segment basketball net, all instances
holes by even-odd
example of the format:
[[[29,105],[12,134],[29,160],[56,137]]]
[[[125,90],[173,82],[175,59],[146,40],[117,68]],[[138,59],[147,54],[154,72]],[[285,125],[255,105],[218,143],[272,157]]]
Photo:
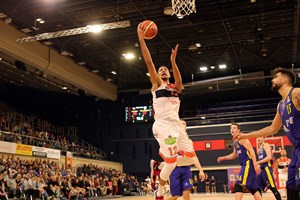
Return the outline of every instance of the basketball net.
[[[184,17],[185,15],[189,15],[194,12],[195,14],[196,12],[195,0],[172,0],[172,4],[173,14]]]

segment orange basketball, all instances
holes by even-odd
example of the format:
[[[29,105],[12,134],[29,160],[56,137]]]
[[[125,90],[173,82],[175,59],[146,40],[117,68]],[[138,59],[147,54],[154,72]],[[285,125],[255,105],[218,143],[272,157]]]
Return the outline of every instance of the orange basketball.
[[[144,38],[146,39],[150,39],[154,38],[157,34],[158,30],[157,26],[153,21],[149,20],[146,20],[142,22],[141,27],[144,32]]]

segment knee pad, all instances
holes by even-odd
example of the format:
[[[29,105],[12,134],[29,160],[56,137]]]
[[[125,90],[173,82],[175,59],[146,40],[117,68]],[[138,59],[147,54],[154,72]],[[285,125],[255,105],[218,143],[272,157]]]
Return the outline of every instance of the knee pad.
[[[249,189],[250,193],[253,195],[259,190],[257,189]]]
[[[243,186],[239,185],[240,184],[235,184],[234,187],[234,191],[237,192],[241,192],[242,194],[243,190]]]
[[[165,163],[164,167],[163,168],[160,173],[160,178],[165,181],[167,181],[168,180],[170,175],[175,167],[176,167],[176,163]]]

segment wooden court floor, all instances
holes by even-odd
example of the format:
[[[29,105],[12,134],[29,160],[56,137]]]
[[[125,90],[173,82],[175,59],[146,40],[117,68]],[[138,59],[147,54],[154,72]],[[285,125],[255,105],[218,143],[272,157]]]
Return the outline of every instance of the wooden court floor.
[[[233,200],[235,199],[234,194],[230,194],[218,193],[216,194],[191,194],[191,200]],[[116,199],[123,200],[154,200],[154,196],[126,196],[122,197]],[[263,195],[262,200],[275,200],[275,198],[272,193],[272,192],[267,191],[269,192],[263,193]],[[254,199],[250,193],[245,193],[243,196],[243,200],[252,200]],[[286,200],[286,197],[284,191],[280,191],[280,192],[282,196],[282,200]],[[112,199],[110,198],[101,198],[101,200],[104,199]],[[177,200],[182,200],[182,197],[181,197]]]

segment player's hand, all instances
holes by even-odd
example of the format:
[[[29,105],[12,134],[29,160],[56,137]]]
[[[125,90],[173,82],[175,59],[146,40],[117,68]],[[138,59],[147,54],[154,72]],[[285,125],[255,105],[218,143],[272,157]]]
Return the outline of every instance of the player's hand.
[[[261,170],[259,166],[260,165],[255,164],[254,167],[256,173],[258,176],[261,172]]]
[[[171,61],[175,61],[176,58],[179,45],[178,43],[175,47],[175,49],[172,49],[172,51],[170,59]]]
[[[238,133],[234,135],[233,138],[235,140],[237,140],[246,139],[246,135],[242,133]]]
[[[138,38],[140,39],[144,39],[144,32],[142,28],[142,23],[139,23],[138,27],[137,25],[137,30]]]
[[[205,175],[203,170],[200,170],[199,173],[199,177],[201,181],[204,181],[205,179]]]
[[[218,163],[222,162],[223,160],[224,162],[224,157],[218,157],[217,160]]]

